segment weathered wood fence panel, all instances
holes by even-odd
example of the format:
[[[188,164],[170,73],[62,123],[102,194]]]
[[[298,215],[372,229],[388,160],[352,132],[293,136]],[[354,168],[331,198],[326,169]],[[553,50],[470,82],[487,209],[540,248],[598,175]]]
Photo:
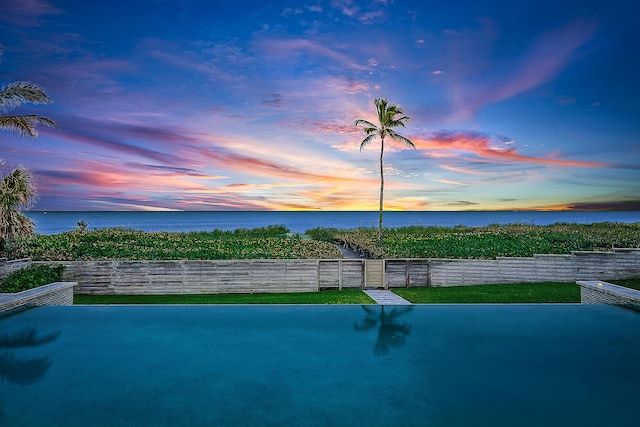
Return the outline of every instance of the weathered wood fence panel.
[[[590,252],[576,251],[569,255],[552,255],[546,254],[529,257],[506,257],[493,260],[468,260],[430,259],[430,277],[429,286],[464,286],[482,284],[492,284],[555,281],[560,282],[571,282],[581,280],[587,280],[597,277],[603,280],[619,279],[640,276],[640,249],[614,249],[609,252]]]
[[[318,290],[318,262],[314,260],[257,260],[199,261],[176,260],[178,261],[119,261],[59,262],[65,265],[65,277],[76,277],[79,284],[76,293],[102,294],[180,294],[225,293],[313,292]]]
[[[388,259],[386,262],[385,271],[386,287],[389,288],[403,287],[428,286],[429,280],[430,260],[426,259]]]
[[[362,289],[364,281],[364,265],[366,260],[362,259],[345,259],[341,260],[318,260],[318,267],[317,271],[318,279],[318,290],[331,289],[338,289],[353,288]]]
[[[640,276],[640,249],[615,249],[610,252],[575,252],[569,255],[538,255],[520,258],[508,257],[491,260],[431,259],[398,259],[376,260],[353,259],[297,260],[152,261],[114,261],[58,262],[67,266],[64,279],[80,283],[75,289],[75,293],[118,294],[226,293],[307,292],[329,289],[376,287],[389,288],[419,286],[467,286],[471,285],[551,281],[570,282],[589,279],[610,280]]]
[[[496,260],[468,260],[446,259],[432,259],[430,263],[430,286],[459,286],[494,283],[499,274],[498,266]]]
[[[365,263],[365,273],[364,284],[365,288],[381,288],[385,287],[385,260],[380,259],[378,260],[367,260]]]
[[[0,258],[0,279],[5,277],[12,272],[23,268],[27,266],[32,262],[30,258],[13,260],[9,261],[5,258]]]

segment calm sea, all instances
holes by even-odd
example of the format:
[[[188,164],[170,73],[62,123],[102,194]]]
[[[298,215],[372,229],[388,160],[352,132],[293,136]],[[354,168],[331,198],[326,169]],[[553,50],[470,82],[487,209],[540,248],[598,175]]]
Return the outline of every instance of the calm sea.
[[[32,211],[25,213],[36,222],[36,232],[40,234],[55,234],[76,229],[78,221],[85,221],[90,229],[117,227],[147,231],[169,231],[186,232],[190,231],[231,230],[242,228],[265,227],[271,225],[284,225],[293,232],[302,233],[315,227],[340,228],[377,227],[378,212],[358,211],[217,211],[127,212],[98,211],[47,212]],[[615,211],[599,212],[565,211],[559,212],[491,211],[442,212],[389,211],[384,213],[384,227],[421,226],[434,226],[451,227],[459,225],[472,226],[483,226],[493,224],[521,224],[546,225],[562,222],[571,223],[622,222],[627,223],[640,222],[640,211]]]

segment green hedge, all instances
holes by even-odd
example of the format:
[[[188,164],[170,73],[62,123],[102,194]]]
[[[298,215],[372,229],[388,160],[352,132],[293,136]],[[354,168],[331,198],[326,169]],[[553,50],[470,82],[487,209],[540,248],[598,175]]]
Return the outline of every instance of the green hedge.
[[[59,265],[53,266],[42,264],[38,265],[32,264],[24,268],[12,272],[4,279],[0,283],[0,292],[5,293],[14,293],[19,292],[62,280],[62,273],[65,266]]]

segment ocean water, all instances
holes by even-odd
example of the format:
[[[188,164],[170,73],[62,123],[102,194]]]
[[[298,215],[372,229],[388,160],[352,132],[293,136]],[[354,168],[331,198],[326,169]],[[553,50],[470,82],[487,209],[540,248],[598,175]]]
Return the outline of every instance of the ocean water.
[[[349,229],[363,227],[378,227],[378,211],[177,211],[157,212],[135,211],[54,211],[46,212],[32,211],[25,213],[36,222],[36,234],[55,234],[76,229],[78,221],[85,221],[90,229],[117,227],[147,231],[174,231],[178,232],[222,230],[263,227],[274,225],[283,225],[289,228],[291,232],[303,233],[307,230],[318,227],[331,227]],[[407,226],[431,226],[452,227],[461,225],[468,226],[484,226],[494,224],[520,224],[547,225],[561,222],[572,223],[616,222],[630,223],[640,222],[640,211],[571,211],[549,212],[527,211],[465,211],[461,212],[407,211],[389,211],[384,213],[384,226],[393,228]]]

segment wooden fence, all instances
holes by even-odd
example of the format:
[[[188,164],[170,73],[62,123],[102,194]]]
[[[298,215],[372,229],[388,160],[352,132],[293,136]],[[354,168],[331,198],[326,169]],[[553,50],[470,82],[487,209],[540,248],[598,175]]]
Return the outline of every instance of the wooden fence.
[[[27,266],[31,263],[31,259],[28,258],[24,259],[20,259],[8,261],[6,258],[0,258],[0,279],[5,277],[12,272],[23,268]]]
[[[540,255],[518,258],[499,258],[495,260],[411,259],[366,260],[362,259],[285,260],[165,261],[97,261],[57,262],[66,265],[64,280],[78,282],[75,292],[93,294],[163,294],[309,292],[327,289],[391,288],[421,286],[466,286],[470,285],[554,281],[573,282],[579,280],[611,280],[640,276],[640,249],[615,249],[609,252],[575,252],[569,255]]]

